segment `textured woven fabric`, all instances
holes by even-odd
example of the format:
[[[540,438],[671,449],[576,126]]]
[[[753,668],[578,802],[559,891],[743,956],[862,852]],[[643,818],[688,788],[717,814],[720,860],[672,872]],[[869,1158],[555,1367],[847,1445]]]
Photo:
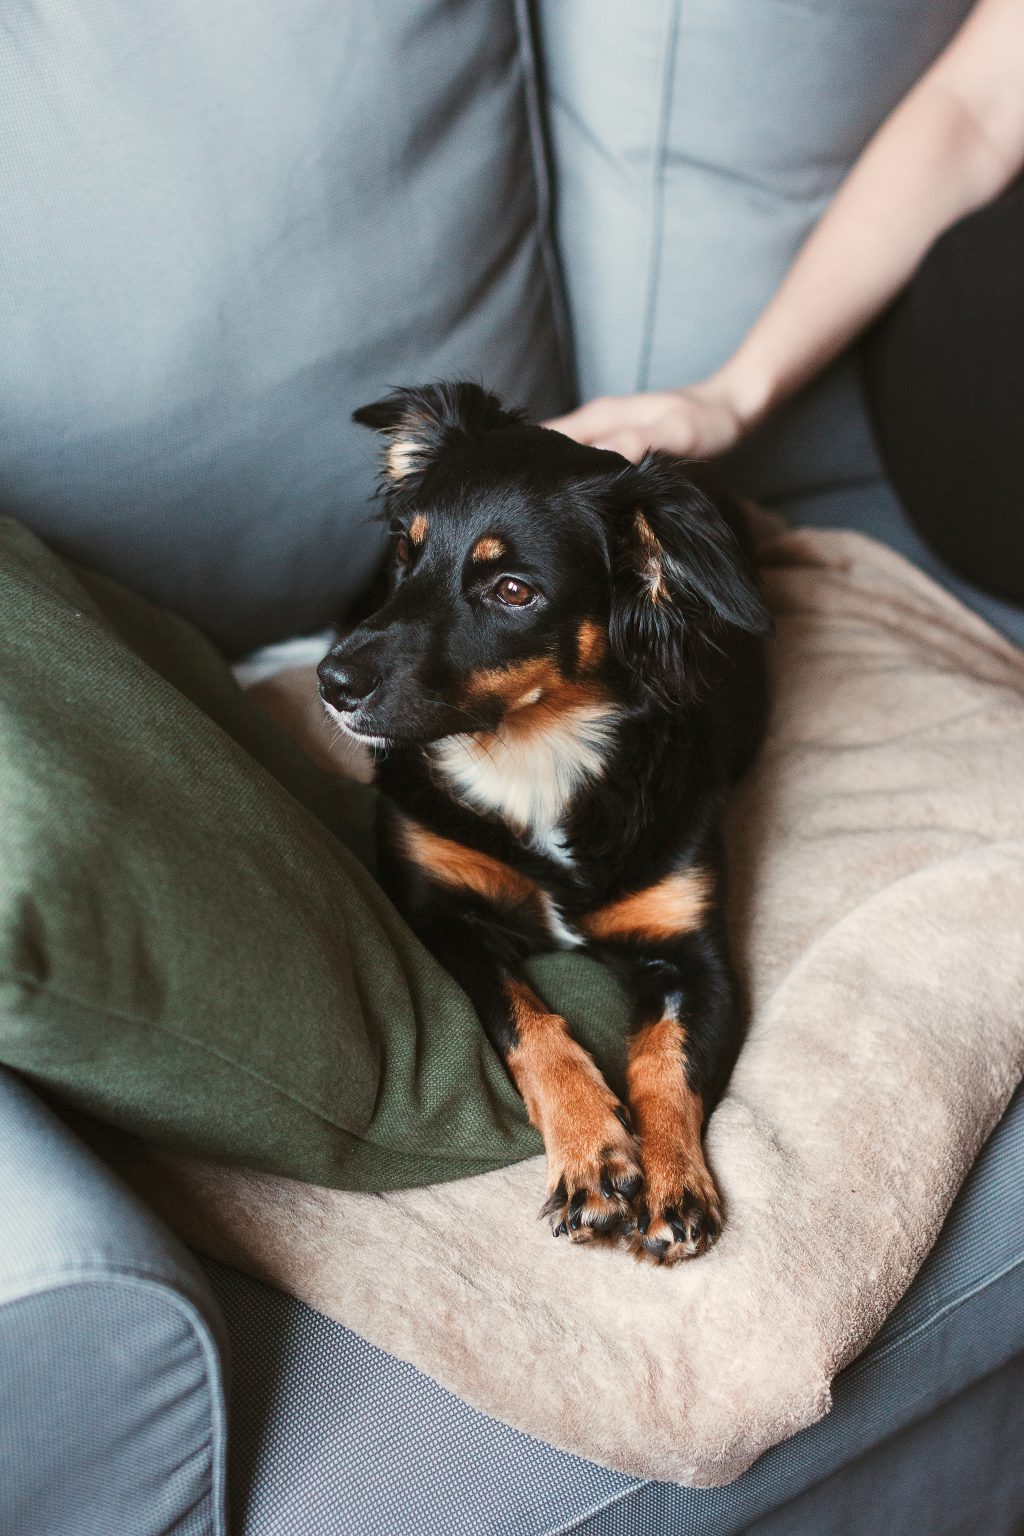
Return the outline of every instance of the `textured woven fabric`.
[[[233,1501],[242,1536],[479,1536],[546,1536],[577,1531],[594,1536],[730,1536],[940,1405],[1024,1350],[1024,1091],[1019,1093],[976,1163],[916,1281],[866,1354],[836,1380],[831,1415],[767,1454],[749,1472],[728,1487],[701,1490],[637,1483],[547,1447],[474,1411],[423,1376],[294,1301],[211,1261],[203,1262],[228,1319],[237,1364],[231,1408]]]
[[[1020,1517],[1024,1504],[1024,1466],[1018,1453],[1024,1415],[1012,1411],[1024,1384],[1023,1355],[921,1421],[904,1430],[802,1495],[751,1523],[722,1507],[698,1512],[684,1507],[679,1489],[655,1484],[613,1500],[560,1536],[630,1536],[727,1536],[881,1536],[1020,1536]]]
[[[1024,1355],[1018,1357],[929,1416],[888,1440],[860,1460],[749,1528],[746,1536],[861,1536],[878,1531],[888,1536],[1020,1536],[1024,1511],[1024,1459],[1019,1452],[1024,1425]],[[605,1536],[597,1529],[586,1536]]]
[[[0,1531],[5,1536],[224,1536],[225,1431],[220,1363],[221,1334],[216,1307],[199,1271],[170,1234],[23,1084],[0,1068]]]
[[[188,1311],[166,1287],[117,1274],[52,1281],[45,1289],[0,1307],[0,1530],[18,1536],[204,1536],[224,1531],[218,1497],[224,1448],[211,1417],[211,1359]]]
[[[69,567],[19,523],[0,518],[0,1022],[0,1059],[74,1108],[165,1145],[318,1183],[373,1191],[458,1178],[529,1156],[542,1146],[517,1092],[463,991],[413,935],[370,874],[374,795],[322,771],[237,688],[221,655],[194,627],[105,578]],[[570,952],[544,959],[545,995],[599,1057],[624,1050],[626,1001],[604,967]]]

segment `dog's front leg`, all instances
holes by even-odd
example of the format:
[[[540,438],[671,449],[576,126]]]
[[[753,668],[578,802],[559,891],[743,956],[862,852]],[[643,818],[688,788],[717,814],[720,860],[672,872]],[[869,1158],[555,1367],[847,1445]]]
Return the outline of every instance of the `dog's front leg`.
[[[540,1213],[550,1221],[553,1233],[580,1243],[614,1235],[637,1220],[643,1180],[639,1151],[626,1109],[611,1090],[590,1054],[571,1036],[566,1020],[546,1007],[518,967],[501,954],[501,942],[490,948],[486,924],[463,924],[451,909],[423,938],[473,1001],[489,1039],[498,1051],[524,1101],[529,1118],[542,1137],[547,1158],[548,1195]]]
[[[646,1187],[639,1221],[624,1236],[635,1257],[668,1265],[704,1253],[717,1239],[724,1223],[721,1198],[705,1157],[702,1137],[705,1124],[734,1064],[742,1033],[742,1016],[734,974],[717,911],[705,911],[688,932],[654,934],[649,930],[622,931],[605,941],[604,956],[632,996],[633,1014],[628,1040],[627,1095],[634,1126],[641,1144]]]
[[[555,1236],[567,1233],[577,1242],[610,1235],[636,1219],[643,1178],[638,1149],[626,1110],[609,1088],[593,1059],[570,1034],[564,1019],[548,1010],[527,982],[506,972],[502,979],[503,1000],[507,1000],[509,1030],[506,1063],[527,1107],[528,1116],[543,1138],[548,1163],[548,1196],[541,1213],[550,1219]]]

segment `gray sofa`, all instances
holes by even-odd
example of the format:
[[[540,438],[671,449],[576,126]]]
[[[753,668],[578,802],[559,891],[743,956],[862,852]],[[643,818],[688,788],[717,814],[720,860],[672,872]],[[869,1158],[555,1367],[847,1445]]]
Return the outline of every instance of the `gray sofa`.
[[[749,1530],[764,1536],[859,1536],[868,1532],[1013,1536],[1024,1512],[1024,1464],[1020,1455],[1024,1369],[1024,1097],[1020,1092],[979,1159],[921,1273],[867,1352],[838,1379],[831,1416],[772,1451],[730,1487],[702,1492],[631,1480],[552,1449],[477,1413],[420,1374],[299,1303],[220,1265],[191,1256],[24,1083],[0,1071],[0,1529],[12,1536],[213,1536],[230,1529],[242,1536],[434,1536],[683,1533],[717,1536]]]
[[[569,402],[575,386],[585,393],[682,381],[710,367],[737,339],[873,124],[949,34],[964,6],[927,0],[805,7],[673,0],[542,0],[535,13],[504,0],[349,0],[346,5],[94,0],[80,6],[28,2],[10,11],[0,36],[0,208],[0,504],[63,549],[130,582],[204,626],[231,654],[321,624],[343,606],[374,560],[379,533],[365,515],[373,452],[347,427],[348,412],[392,382],[473,373],[543,414]],[[287,1297],[184,1249],[28,1084],[0,1067],[0,1532],[14,1536],[313,1536],[482,1533],[782,1533],[1007,1536],[1024,1528],[1024,1096],[1019,1092],[967,1181],[925,1266],[870,1348],[837,1382],[831,1416],[773,1451],[727,1489],[695,1491],[631,1480],[533,1441],[471,1410],[422,1375]],[[916,559],[1022,644],[1024,614],[955,582],[913,537],[875,459],[848,361],[735,462],[737,479],[799,521],[859,527]]]

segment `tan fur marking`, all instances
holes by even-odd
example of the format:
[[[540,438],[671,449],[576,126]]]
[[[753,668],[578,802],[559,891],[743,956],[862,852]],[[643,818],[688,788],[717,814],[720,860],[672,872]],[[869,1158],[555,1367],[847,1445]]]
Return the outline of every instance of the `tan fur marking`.
[[[536,689],[557,688],[566,681],[553,660],[548,657],[534,657],[505,667],[481,669],[472,674],[465,687],[466,702],[476,702],[497,698],[511,708],[517,699]]]
[[[506,547],[501,540],[493,536],[484,536],[479,539],[471,551],[473,560],[478,561],[491,561],[499,559],[506,553]]]
[[[551,657],[536,657],[503,668],[481,669],[472,676],[465,690],[465,701],[472,704],[497,699],[506,706],[505,727],[522,732],[545,729],[558,716],[573,708],[604,705],[608,702],[606,694],[593,683],[582,683],[566,678]]]
[[[535,882],[496,858],[439,835],[405,817],[402,824],[402,839],[407,856],[439,882],[456,889],[469,890],[498,906],[509,907],[532,903],[542,906],[540,891]]]
[[[638,509],[634,516],[634,525],[637,535],[646,557],[643,572],[652,602],[656,604],[668,596],[662,573],[662,547],[643,512]]]
[[[584,671],[596,666],[602,659],[607,649],[607,632],[594,621],[587,619],[582,621],[579,627],[577,640],[578,648],[578,666]]]
[[[519,1039],[508,1056],[509,1069],[525,1103],[531,1123],[541,1132],[548,1158],[548,1186],[551,1190],[564,1178],[568,1192],[597,1183],[603,1161],[618,1158],[624,1167],[635,1165],[635,1144],[615,1115],[617,1101],[590,1055],[570,1036],[565,1020],[547,1010],[531,988],[511,977],[505,983]]]
[[[541,1132],[547,1145],[555,1130],[568,1151],[568,1143],[578,1136],[585,1139],[589,1093],[578,1094],[581,1084],[596,1088],[599,1075],[595,1066],[569,1034],[565,1020],[549,1011],[527,985],[509,977],[505,983],[518,1036],[517,1043],[509,1053],[509,1066],[533,1124]]]
[[[704,1106],[700,1096],[688,1084],[686,1074],[686,1029],[676,1019],[665,1017],[638,1030],[628,1044],[627,1095],[634,1123],[641,1142],[650,1223],[647,1236],[670,1244],[659,1262],[673,1263],[701,1252],[720,1230],[722,1217],[719,1193],[706,1163],[702,1142]],[[695,1198],[700,1204],[705,1225],[699,1235],[681,1242],[665,1218],[666,1210],[680,1212]],[[630,1242],[637,1258],[648,1257],[642,1237],[637,1233]],[[708,1235],[707,1222],[714,1224],[714,1233]]]
[[[582,786],[602,772],[607,754],[612,750],[618,717],[615,705],[595,680],[568,680],[549,657],[537,657],[508,668],[481,670],[467,680],[459,701],[471,713],[475,707],[498,705],[494,726],[441,741],[432,751],[434,766],[466,803],[498,814],[522,835],[545,837],[559,828],[568,805]]]
[[[661,548],[660,544],[643,512],[639,508],[635,511],[634,520],[634,526],[641,543],[647,552],[655,555],[660,553]]]
[[[409,536],[412,543],[417,546],[421,545],[424,541],[428,530],[428,518],[422,513],[418,513],[412,520],[409,530]]]
[[[686,1029],[674,1019],[664,1018],[641,1029],[630,1039],[627,1070],[628,1099],[642,1142],[649,1197],[655,1204],[660,1197],[674,1193],[673,1180],[681,1170],[704,1164],[701,1140],[703,1105],[700,1097],[688,1086],[685,1069]]]
[[[654,941],[694,930],[700,926],[711,895],[711,878],[705,870],[694,869],[669,876],[652,886],[624,897],[588,915],[582,920],[581,927],[590,937],[600,940],[623,937]]]

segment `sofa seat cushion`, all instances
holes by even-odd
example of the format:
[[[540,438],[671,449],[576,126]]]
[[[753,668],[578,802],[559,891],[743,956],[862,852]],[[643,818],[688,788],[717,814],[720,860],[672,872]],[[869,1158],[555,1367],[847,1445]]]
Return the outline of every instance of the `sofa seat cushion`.
[[[341,1530],[443,1536],[687,1536],[736,1536],[767,1515],[828,1477],[828,1525],[821,1517],[794,1530],[845,1533],[884,1529],[896,1536],[945,1536],[946,1524],[920,1518],[940,1480],[944,1453],[953,1466],[948,1530],[998,1529],[976,1523],[976,1500],[1006,1484],[1012,1499],[1024,1413],[1019,1381],[1024,1348],[1024,1092],[1020,1090],[976,1162],[918,1276],[866,1352],[835,1379],[830,1415],[770,1451],[727,1488],[693,1489],[624,1476],[556,1449],[475,1410],[428,1377],[298,1300],[213,1260],[202,1261],[229,1328],[234,1366],[230,1404],[232,1506],[241,1518],[240,1536],[327,1536]],[[841,1470],[911,1424],[918,1424],[992,1374],[1002,1432],[993,1446],[989,1421],[953,1425],[954,1445],[926,1434],[904,1470],[918,1497],[898,1504],[889,1478],[846,1483]],[[1003,1377],[1004,1361],[1019,1361],[1015,1375]],[[962,1480],[965,1454],[972,1474]]]
[[[554,1245],[536,1218],[544,1171],[534,1162],[453,1184],[376,1196],[354,1195],[201,1163],[126,1153],[146,1191],[197,1246],[279,1284],[515,1427],[625,1473],[696,1485],[728,1483],[768,1448],[828,1413],[833,1379],[868,1343],[922,1264],[968,1167],[1024,1072],[1024,951],[1018,937],[1024,896],[1024,656],[899,557],[859,535],[767,530],[761,550],[762,575],[778,622],[773,715],[765,749],[733,800],[729,829],[732,925],[753,1001],[753,1022],[731,1082],[709,1125],[708,1149],[728,1207],[725,1234],[710,1256],[667,1272],[632,1265],[621,1253]],[[535,966],[542,994],[561,977],[565,959]],[[588,985],[586,962],[573,958],[578,989]]]

